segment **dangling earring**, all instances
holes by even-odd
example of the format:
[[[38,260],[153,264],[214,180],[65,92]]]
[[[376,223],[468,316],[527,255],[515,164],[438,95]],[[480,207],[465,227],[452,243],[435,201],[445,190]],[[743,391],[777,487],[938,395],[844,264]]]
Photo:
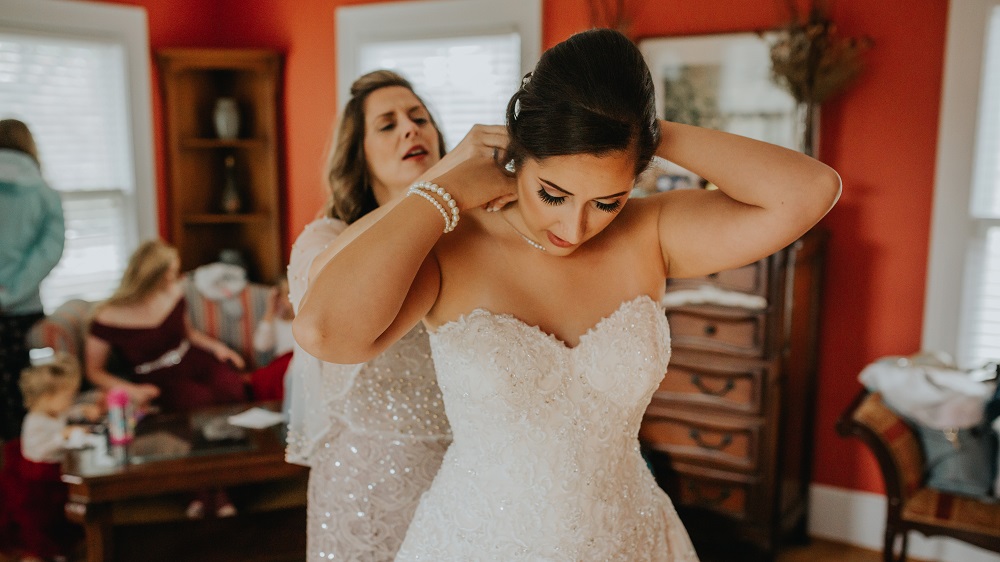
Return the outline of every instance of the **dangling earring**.
[[[516,170],[515,163],[513,159],[511,160],[505,164],[504,169],[508,172],[512,174],[514,174]]]

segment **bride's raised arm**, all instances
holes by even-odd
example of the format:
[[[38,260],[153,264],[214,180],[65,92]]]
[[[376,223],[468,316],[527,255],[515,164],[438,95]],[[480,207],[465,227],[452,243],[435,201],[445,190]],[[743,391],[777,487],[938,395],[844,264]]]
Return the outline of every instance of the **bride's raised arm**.
[[[432,250],[443,233],[446,222],[440,209],[426,197],[431,197],[440,203],[447,203],[442,197],[424,192],[427,196],[416,194],[404,197],[383,206],[351,225],[312,264],[309,287],[293,323],[294,338],[306,352],[324,361],[334,363],[359,363],[371,359],[402,337],[428,313],[436,301],[440,287],[440,271]],[[422,176],[445,189],[462,210],[481,206],[514,190],[512,183],[495,168],[493,157],[495,150],[506,148],[507,138],[502,126],[476,126],[459,145]]]
[[[719,188],[715,190],[680,190],[663,194],[658,227],[662,253],[669,277],[688,277],[704,275],[744,265],[776,252],[803,234],[823,217],[840,197],[841,180],[833,169],[800,153],[774,145],[727,133],[675,123],[661,121],[661,139],[656,154],[698,174]]]

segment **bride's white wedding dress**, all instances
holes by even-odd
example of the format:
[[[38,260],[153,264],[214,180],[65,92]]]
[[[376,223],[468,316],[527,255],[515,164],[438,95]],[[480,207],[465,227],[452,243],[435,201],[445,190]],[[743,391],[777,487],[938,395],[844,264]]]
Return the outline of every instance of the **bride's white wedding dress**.
[[[429,337],[436,369],[454,440],[430,489],[424,494],[396,560],[445,561],[697,561],[693,547],[667,495],[656,484],[639,451],[637,435],[642,415],[666,370],[670,354],[669,329],[662,308],[647,295],[625,303],[581,337],[575,348],[512,316],[496,314],[480,309],[442,326]]]

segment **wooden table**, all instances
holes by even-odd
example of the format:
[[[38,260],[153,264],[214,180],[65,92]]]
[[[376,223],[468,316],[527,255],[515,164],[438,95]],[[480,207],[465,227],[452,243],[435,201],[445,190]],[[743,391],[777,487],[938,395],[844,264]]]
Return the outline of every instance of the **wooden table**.
[[[63,464],[63,481],[69,486],[68,517],[84,527],[88,562],[123,560],[285,560],[304,559],[305,544],[305,493],[308,468],[284,462],[284,424],[261,430],[246,430],[242,438],[208,443],[200,431],[207,421],[242,411],[250,406],[244,404],[182,414],[153,416],[139,422],[136,441],[126,450],[119,450],[117,464],[102,463],[93,449],[70,452]],[[187,520],[183,514],[189,493],[213,487],[226,487],[241,513],[230,519]],[[268,403],[258,404],[273,410],[280,405]]]

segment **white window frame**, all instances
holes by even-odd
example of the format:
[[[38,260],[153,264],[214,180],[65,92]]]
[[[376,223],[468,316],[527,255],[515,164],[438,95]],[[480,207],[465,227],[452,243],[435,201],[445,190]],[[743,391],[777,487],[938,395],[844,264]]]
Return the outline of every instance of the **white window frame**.
[[[124,192],[126,209],[134,209],[130,217],[126,217],[126,238],[124,244],[128,254],[144,239],[159,237],[158,212],[154,159],[147,14],[144,8],[87,2],[60,0],[0,0],[0,27],[13,32],[53,35],[59,37],[90,39],[121,44],[126,60],[125,76],[131,140],[130,144],[133,190]]]
[[[340,7],[336,11],[337,55],[337,88],[338,110],[342,110],[350,96],[350,85],[359,75],[358,63],[360,46],[367,42],[399,41],[507,33],[518,32],[521,42],[521,67],[524,73],[533,68],[541,52],[541,0],[435,0],[416,2],[411,1]]]
[[[962,315],[965,282],[967,250],[974,239],[976,222],[969,213],[973,179],[976,141],[987,27],[991,10],[1000,4],[1000,0],[963,0],[950,2],[949,8],[942,99],[940,116],[925,305],[923,318],[922,347],[928,350],[944,351],[958,358],[961,335],[964,331]]]

